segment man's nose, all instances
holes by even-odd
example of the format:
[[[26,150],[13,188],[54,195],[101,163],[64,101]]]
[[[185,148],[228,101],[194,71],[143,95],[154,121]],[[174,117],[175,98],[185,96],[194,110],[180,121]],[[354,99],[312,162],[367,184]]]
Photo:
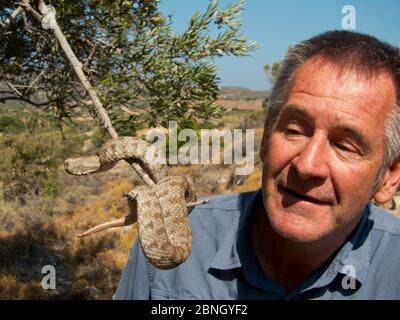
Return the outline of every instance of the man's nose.
[[[328,159],[329,155],[329,150],[326,146],[330,143],[321,135],[314,135],[307,142],[292,161],[292,166],[296,169],[297,173],[301,179],[305,180],[309,179],[314,178],[326,179],[329,174]]]

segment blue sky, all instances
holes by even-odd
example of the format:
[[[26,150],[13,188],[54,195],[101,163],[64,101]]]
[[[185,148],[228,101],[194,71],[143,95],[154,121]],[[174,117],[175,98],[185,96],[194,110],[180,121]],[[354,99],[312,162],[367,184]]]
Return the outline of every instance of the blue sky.
[[[221,80],[219,85],[226,86],[242,86],[257,90],[269,89],[270,85],[263,71],[263,65],[283,58],[289,44],[295,43],[327,30],[342,29],[341,21],[344,16],[341,12],[344,5],[352,5],[356,11],[356,31],[373,35],[394,45],[400,46],[400,0],[394,0],[290,0],[248,0],[245,9],[241,14],[242,26],[242,32],[250,39],[257,41],[262,46],[252,53],[251,57],[224,57],[216,60]],[[174,26],[175,31],[179,33],[185,30],[192,14],[196,11],[205,12],[210,0],[161,0],[160,9],[164,15],[173,14]],[[220,7],[224,8],[231,3],[236,1],[230,0],[219,0]]]

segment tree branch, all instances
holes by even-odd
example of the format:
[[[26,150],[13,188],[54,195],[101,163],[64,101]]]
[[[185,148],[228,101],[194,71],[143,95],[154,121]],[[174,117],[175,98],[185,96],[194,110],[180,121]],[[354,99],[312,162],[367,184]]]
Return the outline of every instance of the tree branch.
[[[6,84],[14,93],[17,97],[22,97],[22,93],[17,89],[6,79],[5,75],[1,72],[0,75],[1,78],[3,78]]]
[[[88,68],[91,60],[92,60],[93,56],[97,46],[97,44],[96,42],[93,46],[93,47],[84,65],[84,67]]]
[[[77,58],[64,35],[58,25],[55,18],[55,13],[47,7],[43,0],[39,0],[39,9],[43,17],[42,22],[43,24],[43,19],[48,18],[48,27],[52,30],[60,45],[64,51],[74,70],[86,90],[91,98],[102,126],[109,133],[112,138],[117,138],[118,136],[115,130],[112,125],[107,113],[103,107],[95,91],[92,87],[82,69],[82,64]]]
[[[22,12],[22,16],[24,23],[24,28],[28,33],[32,34],[33,32],[33,30],[29,27],[27,19],[26,11],[24,11]]]
[[[130,110],[130,109],[124,106],[121,106],[120,109],[125,112],[129,114],[130,115],[136,116],[140,114],[139,112]]]
[[[29,2],[29,0],[24,0],[21,2],[21,6],[25,8],[24,9],[32,14],[32,16],[40,22],[42,21],[42,15],[37,12],[37,11],[32,8]]]
[[[32,105],[36,107],[44,107],[49,105],[49,104],[54,101],[38,102],[36,102],[22,96],[23,97],[11,96],[0,97],[0,102],[3,102],[11,100],[21,100]],[[0,93],[1,95],[1,91]]]
[[[39,75],[35,78],[29,86],[24,92],[25,95],[29,92],[36,82],[42,77],[45,72],[45,70],[42,70]]]
[[[5,29],[6,29],[10,26],[11,22],[15,20],[15,19],[18,15],[19,14],[23,11],[23,8],[20,6],[18,6],[4,22],[0,22],[0,26]]]
[[[115,139],[118,135],[114,128],[108,115],[97,95],[96,91],[92,87],[82,69],[83,66],[74,53],[68,42],[57,23],[55,16],[55,11],[54,7],[48,7],[43,0],[39,0],[38,7],[43,17],[41,21],[44,28],[48,28],[52,30],[61,47],[64,51],[73,68],[94,104],[94,109],[98,118],[101,122],[103,128],[107,130],[111,137]],[[155,184],[153,180],[149,176],[141,167],[138,163],[131,163],[131,165],[136,172],[149,187],[153,188]]]

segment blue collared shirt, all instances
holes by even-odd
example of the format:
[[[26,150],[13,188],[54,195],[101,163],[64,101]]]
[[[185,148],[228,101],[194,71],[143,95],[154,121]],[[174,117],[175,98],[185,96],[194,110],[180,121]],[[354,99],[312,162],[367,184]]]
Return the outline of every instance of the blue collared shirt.
[[[267,276],[263,271],[257,258],[248,241],[249,225],[254,204],[261,195],[260,191],[213,197],[210,203],[196,207],[190,215],[193,237],[193,246],[191,255],[187,260],[176,268],[171,270],[157,270],[148,263],[138,242],[134,246],[113,299],[290,299],[400,299],[400,279],[399,275],[400,259],[400,219],[381,209],[369,204],[365,208],[360,222],[347,241],[324,266],[310,276],[297,288],[289,292],[281,285]]]

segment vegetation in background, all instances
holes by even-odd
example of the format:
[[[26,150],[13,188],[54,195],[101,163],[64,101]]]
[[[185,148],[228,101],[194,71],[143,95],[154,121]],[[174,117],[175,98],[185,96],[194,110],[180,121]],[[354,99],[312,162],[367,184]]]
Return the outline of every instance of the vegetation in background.
[[[82,139],[77,132],[69,128],[67,129],[68,140],[63,140],[60,131],[55,129],[53,124],[35,116],[25,119],[24,120],[22,112],[17,114],[1,115],[0,119],[8,119],[6,130],[2,131],[0,142],[0,154],[2,155],[0,165],[0,180],[2,184],[2,192],[5,200],[10,201],[16,200],[21,204],[25,204],[27,198],[33,195],[48,198],[53,198],[58,194],[58,190],[56,182],[56,168],[61,165],[67,156],[81,149]],[[24,131],[21,131],[22,128],[28,128]]]
[[[282,61],[277,61],[272,64],[273,65],[265,64],[264,67],[264,71],[270,81],[272,85],[274,84],[279,74],[281,66],[282,66]]]
[[[224,55],[246,56],[259,45],[247,39],[240,33],[241,24],[238,17],[244,6],[244,0],[220,10],[217,0],[212,0],[204,13],[196,12],[190,20],[186,31],[180,34],[172,31],[172,16],[164,17],[158,9],[158,0],[123,0],[118,1],[100,0],[50,0],[45,3],[55,6],[57,21],[78,58],[84,65],[84,69],[110,115],[114,126],[120,135],[131,135],[143,127],[165,125],[170,120],[184,121],[188,119],[201,122],[219,115],[222,107],[215,103],[218,89],[218,80],[214,59]],[[48,109],[58,119],[60,128],[67,118],[74,118],[90,102],[61,48],[50,31],[42,29],[39,23],[28,14],[20,14],[7,30],[0,29],[2,44],[0,48],[0,101],[20,100]],[[11,2],[7,6],[0,8],[0,21],[4,21],[16,6],[18,2]]]
[[[279,74],[280,70],[280,69],[282,66],[282,61],[277,61],[272,64],[273,65],[265,64],[264,67],[264,71],[267,77],[270,81],[273,86]],[[269,97],[266,97],[262,105],[264,109],[268,109]]]

